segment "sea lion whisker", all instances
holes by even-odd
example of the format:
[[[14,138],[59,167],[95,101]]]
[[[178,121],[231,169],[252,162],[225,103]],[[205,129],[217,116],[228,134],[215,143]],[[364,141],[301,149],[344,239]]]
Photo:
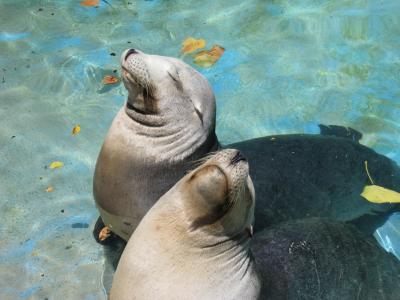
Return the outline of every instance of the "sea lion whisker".
[[[209,152],[209,153],[202,157],[194,160],[191,160],[189,163],[195,166],[195,168],[202,164],[213,157],[214,156],[218,153],[220,152],[220,150],[216,150],[216,151]]]

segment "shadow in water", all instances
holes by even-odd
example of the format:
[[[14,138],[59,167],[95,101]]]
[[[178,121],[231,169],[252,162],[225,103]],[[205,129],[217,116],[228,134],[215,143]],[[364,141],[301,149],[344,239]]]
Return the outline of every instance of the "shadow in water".
[[[113,277],[119,261],[127,242],[113,233],[106,239],[103,241],[99,241],[99,233],[105,226],[103,222],[100,217],[99,217],[94,226],[93,232],[93,236],[96,241],[103,246],[104,252],[105,261],[104,270],[102,277],[102,281],[105,291],[109,294],[112,284]]]

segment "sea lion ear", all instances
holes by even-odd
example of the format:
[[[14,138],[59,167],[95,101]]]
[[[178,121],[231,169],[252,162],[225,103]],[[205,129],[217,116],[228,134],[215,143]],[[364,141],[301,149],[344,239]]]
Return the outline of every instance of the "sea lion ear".
[[[222,217],[226,212],[228,205],[228,181],[224,172],[217,165],[207,165],[190,176],[188,183],[191,188],[188,196],[188,200],[185,206],[190,219],[192,221],[191,226],[193,230],[199,227],[213,223]]]

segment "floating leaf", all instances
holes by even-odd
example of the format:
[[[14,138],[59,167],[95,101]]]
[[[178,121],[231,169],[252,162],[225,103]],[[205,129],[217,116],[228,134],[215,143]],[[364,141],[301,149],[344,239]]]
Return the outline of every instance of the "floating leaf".
[[[57,161],[55,161],[50,164],[50,169],[60,168],[64,165],[63,162]]]
[[[98,6],[100,1],[101,0],[86,0],[79,3],[81,4],[79,5],[84,6]]]
[[[72,135],[74,135],[78,134],[81,130],[81,129],[80,125],[77,125],[73,127],[72,131]]]
[[[44,190],[49,193],[49,192],[53,192],[54,190],[55,189],[51,186],[48,187]]]
[[[181,53],[186,54],[191,53],[198,49],[203,48],[205,47],[206,43],[207,42],[203,39],[197,39],[190,37],[189,36],[182,44],[182,46]]]
[[[225,50],[224,48],[218,45],[214,45],[211,50],[207,50],[201,51],[194,56],[194,63],[202,67],[210,67],[218,61],[223,54]]]
[[[109,227],[105,226],[100,232],[98,238],[99,236],[99,240],[102,241],[106,240],[111,234],[111,229],[110,231]]]
[[[363,197],[367,200],[374,203],[400,203],[400,193],[397,192],[377,185],[368,185],[366,186],[365,186],[363,191],[361,194],[362,198]]]
[[[103,84],[114,84],[118,82],[120,80],[117,77],[109,75],[106,75],[103,79]]]

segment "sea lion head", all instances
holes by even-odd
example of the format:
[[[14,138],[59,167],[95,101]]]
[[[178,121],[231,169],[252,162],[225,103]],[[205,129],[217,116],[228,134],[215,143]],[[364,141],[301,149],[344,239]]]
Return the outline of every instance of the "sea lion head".
[[[253,184],[249,175],[249,168],[247,160],[239,151],[231,149],[227,149],[209,157],[202,165],[186,176],[180,184],[182,185],[180,199],[183,211],[184,218],[190,232],[199,231],[210,234],[214,236],[221,236],[234,237],[239,236],[244,232],[248,238],[252,236],[252,226],[254,219],[254,205],[255,197]]]
[[[126,49],[121,56],[122,80],[129,94],[128,96],[127,107],[133,110],[133,114],[137,113],[141,114],[150,115],[166,116],[171,115],[175,119],[179,116],[183,116],[190,119],[189,122],[200,122],[205,127],[214,126],[215,100],[212,90],[206,79],[199,73],[191,67],[180,60],[170,57],[146,54],[136,49]]]

